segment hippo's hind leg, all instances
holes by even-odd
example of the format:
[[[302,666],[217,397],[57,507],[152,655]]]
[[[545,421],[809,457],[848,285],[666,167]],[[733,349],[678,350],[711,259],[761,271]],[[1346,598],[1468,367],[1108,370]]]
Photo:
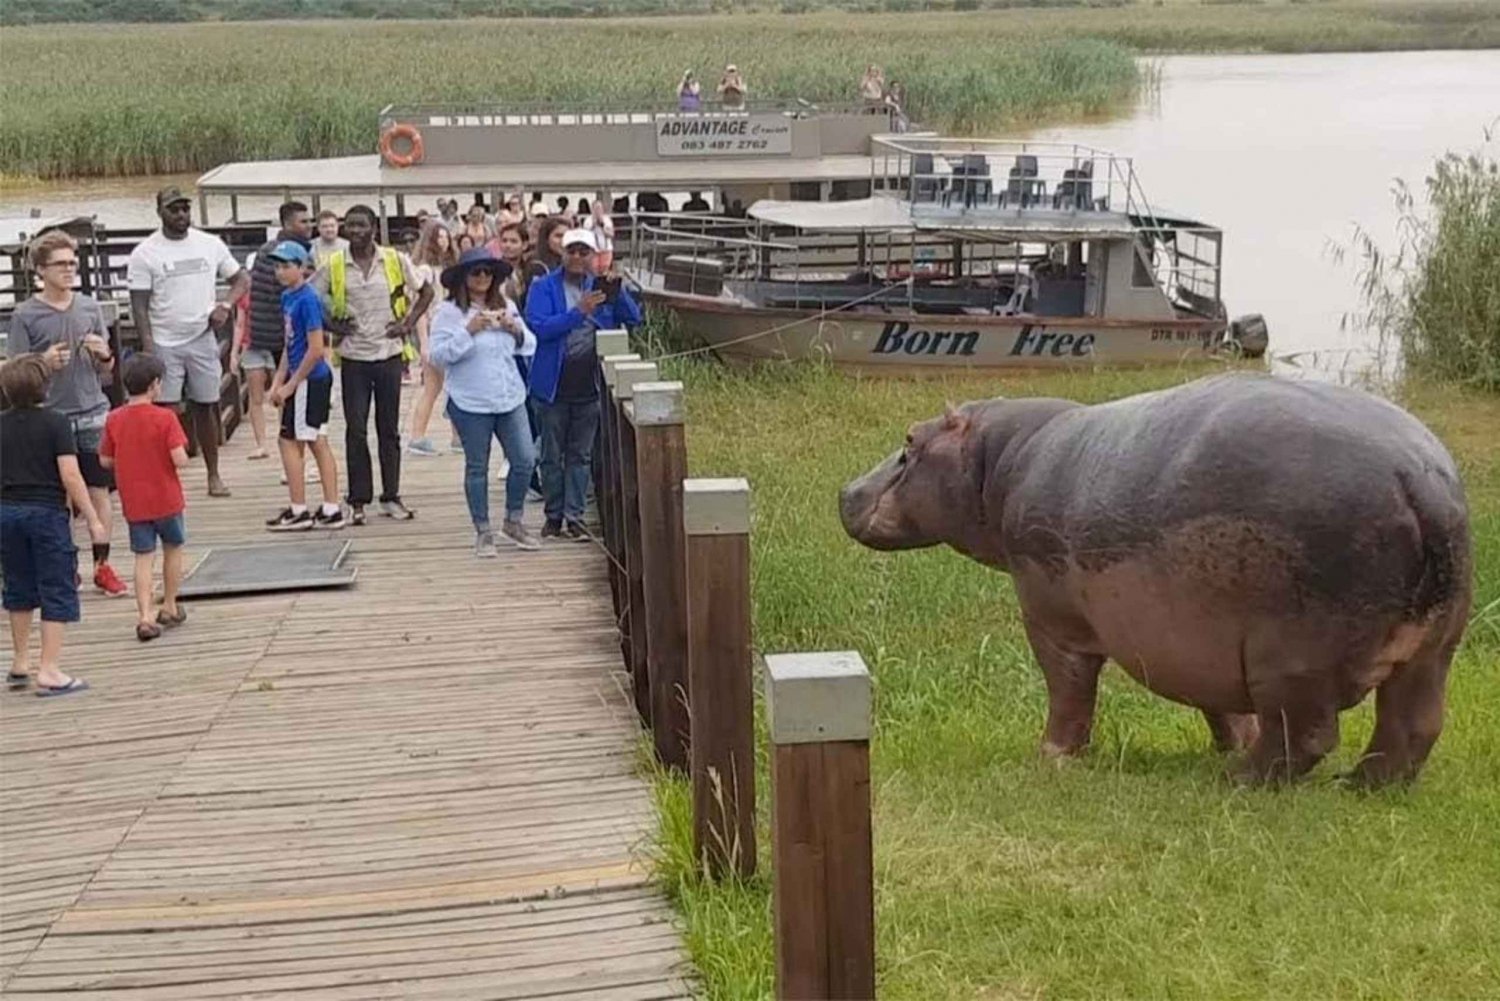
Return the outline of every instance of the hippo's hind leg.
[[[1258,721],[1259,733],[1236,772],[1240,780],[1255,784],[1296,780],[1310,770],[1338,743],[1338,716],[1337,667],[1344,655],[1335,636],[1319,644],[1310,635],[1296,636],[1274,629],[1246,639],[1244,669],[1248,693]]]
[[[1457,623],[1448,623],[1446,629],[1434,630],[1434,635],[1406,662],[1399,665],[1376,689],[1376,724],[1369,744],[1349,777],[1355,784],[1370,787],[1415,779],[1443,728],[1446,682],[1449,668],[1461,635],[1463,622],[1461,616]]]
[[[1246,751],[1253,745],[1259,734],[1258,718],[1253,714],[1227,713],[1217,713],[1205,711],[1204,716],[1210,731],[1215,749],[1225,753]]]
[[[1043,671],[1048,691],[1049,710],[1041,751],[1043,755],[1054,758],[1079,754],[1088,746],[1095,709],[1098,678],[1105,659],[1104,655],[1079,652],[1065,648],[1028,620],[1026,631],[1034,653]]]

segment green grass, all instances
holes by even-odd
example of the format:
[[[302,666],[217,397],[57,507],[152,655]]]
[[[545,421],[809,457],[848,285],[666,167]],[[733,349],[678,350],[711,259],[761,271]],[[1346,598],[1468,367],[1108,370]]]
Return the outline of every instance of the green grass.
[[[5,174],[59,177],[181,172],[236,160],[325,156],[374,151],[377,110],[391,102],[669,100],[683,69],[694,66],[710,90],[726,60],[740,64],[756,97],[795,96],[817,101],[849,99],[862,68],[873,60],[906,85],[915,118],[940,130],[974,132],[1112,114],[1128,106],[1144,77],[1131,52],[1274,51],[1283,52],[1500,46],[1500,5],[1483,0],[1340,0],[1312,3],[1205,4],[1174,0],[1164,4],[919,14],[835,13],[570,20],[322,21],[170,25],[54,25],[7,29],[0,69],[0,147],[6,150]]]
[[[1153,696],[1110,667],[1102,687],[1094,743],[1086,758],[1058,768],[1035,754],[1046,705],[1043,681],[1021,633],[1011,581],[946,549],[880,554],[848,540],[836,520],[836,490],[897,445],[909,423],[938,413],[944,402],[1000,395],[1057,395],[1094,402],[1183,381],[1201,371],[1107,372],[911,382],[859,380],[806,364],[738,372],[692,363],[680,369],[688,387],[690,464],[693,475],[746,475],[753,489],[755,643],[763,652],[858,648],[875,674],[877,721],[872,749],[880,992],[883,998],[1493,998],[1500,994],[1500,484],[1500,400],[1455,389],[1412,387],[1402,400],[1453,448],[1466,478],[1476,543],[1477,612],[1453,671],[1447,728],[1417,786],[1365,796],[1337,787],[1332,775],[1352,762],[1371,729],[1370,704],[1344,714],[1341,748],[1301,786],[1273,793],[1228,786],[1198,714]],[[768,998],[772,976],[765,804],[761,810],[762,875],[745,885],[716,888],[699,881],[692,866],[686,793],[680,781],[658,778],[657,793],[664,820],[656,855],[663,883],[678,903],[709,998]]]

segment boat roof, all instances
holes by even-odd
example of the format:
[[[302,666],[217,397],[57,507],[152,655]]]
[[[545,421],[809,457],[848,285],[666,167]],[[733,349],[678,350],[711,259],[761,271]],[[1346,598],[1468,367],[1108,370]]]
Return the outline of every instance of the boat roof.
[[[948,232],[969,237],[988,236],[1005,240],[1036,240],[1094,238],[1133,238],[1138,228],[1127,214],[1108,211],[1074,211],[1035,207],[1008,209],[992,207],[965,208],[959,203],[947,208],[935,203],[921,203],[916,206],[902,198],[878,195],[868,198],[836,202],[758,200],[749,207],[747,215],[770,224],[820,232],[880,231],[885,232]]]
[[[92,216],[72,215],[45,217],[21,216],[0,217],[0,253],[16,253],[25,249],[31,239],[44,232],[55,228],[62,229],[76,236],[87,234],[95,227]]]
[[[589,190],[594,188],[688,190],[720,184],[868,179],[872,174],[872,158],[864,155],[837,155],[812,158],[726,157],[714,160],[594,161],[452,165],[424,165],[419,171],[383,167],[378,153],[323,159],[256,161],[225,164],[208,171],[196,181],[200,193],[220,195],[290,191],[301,194],[439,192],[449,190],[544,188],[548,190]]]

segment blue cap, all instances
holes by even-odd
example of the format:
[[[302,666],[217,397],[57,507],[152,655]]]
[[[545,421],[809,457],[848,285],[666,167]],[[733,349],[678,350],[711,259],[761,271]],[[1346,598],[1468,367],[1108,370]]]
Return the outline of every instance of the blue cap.
[[[291,240],[284,240],[271,250],[267,256],[274,260],[291,263],[305,264],[309,262],[311,258],[307,250],[300,244]]]

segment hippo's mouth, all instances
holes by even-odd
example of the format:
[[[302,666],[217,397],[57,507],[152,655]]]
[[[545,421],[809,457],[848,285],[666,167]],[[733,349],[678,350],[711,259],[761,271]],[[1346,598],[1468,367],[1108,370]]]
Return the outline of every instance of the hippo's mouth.
[[[887,491],[891,485],[891,477],[879,475],[883,470],[877,470],[870,475],[850,483],[840,493],[840,517],[843,528],[850,537],[865,546],[879,550],[904,549],[907,544],[900,531],[899,520],[891,517],[887,509],[891,506],[885,502]]]

